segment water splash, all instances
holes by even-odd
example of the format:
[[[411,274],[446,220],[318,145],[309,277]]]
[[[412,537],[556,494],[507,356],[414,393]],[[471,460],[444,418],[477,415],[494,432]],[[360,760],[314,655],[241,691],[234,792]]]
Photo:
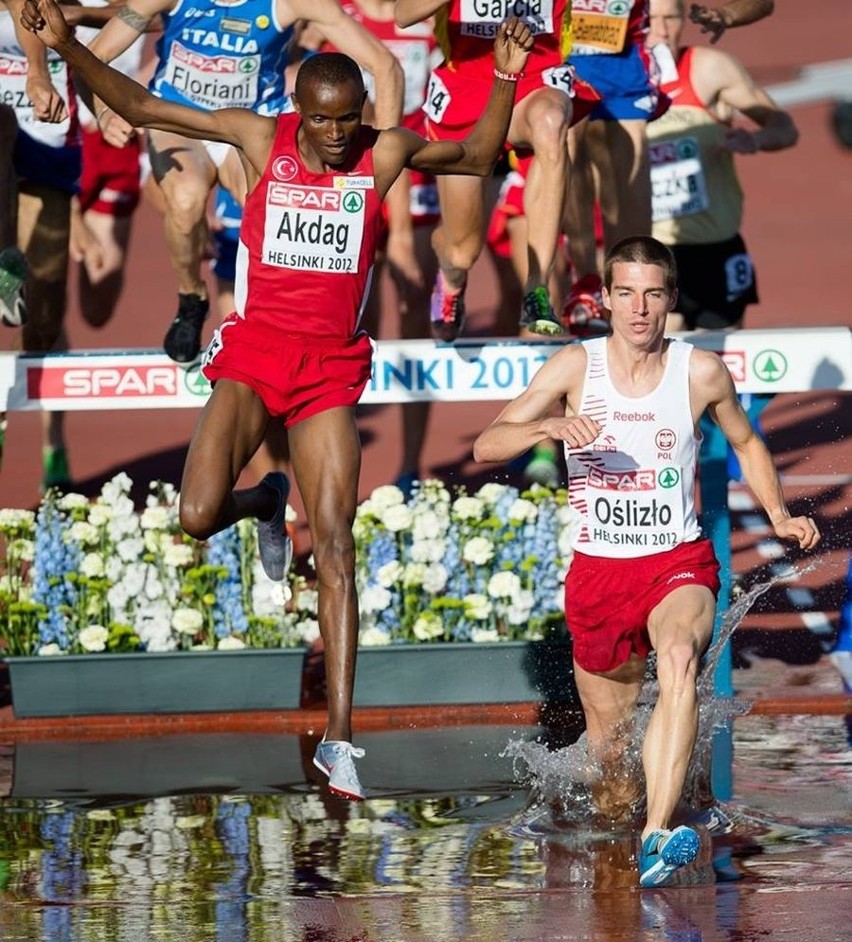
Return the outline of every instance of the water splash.
[[[529,788],[529,804],[510,826],[515,833],[533,835],[592,823],[599,827],[619,827],[636,819],[642,809],[640,802],[617,804],[616,818],[599,815],[593,799],[594,785],[605,775],[614,793],[629,796],[644,786],[641,758],[642,742],[658,693],[654,652],[648,658],[646,674],[633,717],[612,730],[612,738],[622,744],[619,767],[603,769],[587,751],[585,732],[573,745],[550,751],[545,741],[510,741],[501,754],[513,759],[515,779]],[[748,713],[752,703],[742,699],[716,697],[714,689],[714,675],[720,658],[734,632],[757,601],[777,584],[807,574],[817,565],[813,562],[754,585],[740,594],[724,612],[718,633],[703,657],[697,687],[699,703],[699,722],[697,738],[683,792],[684,800],[689,807],[706,808],[713,800],[710,784],[710,769],[714,732],[736,717]]]

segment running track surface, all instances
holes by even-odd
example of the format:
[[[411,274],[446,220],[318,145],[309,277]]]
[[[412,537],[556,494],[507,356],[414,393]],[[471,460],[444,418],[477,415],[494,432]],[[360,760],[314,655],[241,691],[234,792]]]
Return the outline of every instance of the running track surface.
[[[801,134],[798,146],[785,152],[737,158],[746,198],[744,235],[755,260],[762,302],[748,313],[748,328],[846,325],[852,321],[848,291],[852,217],[852,152],[838,145],[831,130],[830,101],[791,108]],[[773,589],[763,607],[772,617],[750,616],[754,637],[743,635],[745,648],[795,664],[812,664],[829,642],[844,589],[848,549],[851,409],[840,395],[780,395],[765,412],[762,426],[787,482],[787,495],[795,511],[815,514],[827,538],[819,566],[794,584],[810,595],[799,599],[799,607],[812,610],[816,632],[807,629],[786,588]],[[112,474],[126,470],[143,494],[149,480],[179,481],[186,446],[198,413],[186,409],[140,412],[75,412],[66,417],[71,466],[79,491],[93,495]],[[137,212],[125,293],[113,322],[100,332],[84,326],[75,302],[73,281],[69,293],[68,331],[73,348],[122,347],[157,348],[174,311],[176,286],[164,248],[161,221],[146,203]],[[849,57],[846,0],[816,0],[808,5],[780,4],[770,20],[726,35],[721,46],[739,57],[762,86],[793,80],[802,66]],[[490,477],[505,476],[505,469],[474,466],[470,456],[472,440],[501,407],[495,403],[434,405],[421,474],[474,485]],[[36,506],[40,478],[39,415],[16,412],[10,415],[0,497],[1,506]],[[361,421],[364,455],[360,492],[363,499],[376,486],[393,479],[400,455],[399,406],[365,409]],[[744,494],[734,514],[734,568],[746,584],[770,572],[774,551],[748,509]],[[481,260],[474,270],[469,295],[468,334],[488,335],[495,302],[494,278],[487,260]],[[794,640],[795,651],[778,651],[758,628],[785,627],[784,637]],[[392,294],[386,287],[382,337],[398,337]],[[15,333],[3,330],[0,348],[14,348]],[[819,612],[827,617],[819,629]],[[254,481],[247,471],[243,484]]]

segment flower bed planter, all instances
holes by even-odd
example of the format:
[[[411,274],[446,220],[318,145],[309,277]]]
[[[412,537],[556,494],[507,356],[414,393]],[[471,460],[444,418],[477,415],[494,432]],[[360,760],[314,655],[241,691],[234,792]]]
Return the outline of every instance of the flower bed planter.
[[[7,659],[14,711],[17,717],[241,711],[272,709],[293,709],[299,707],[305,648],[284,649],[113,654],[106,653],[44,657],[11,657]]]
[[[357,706],[505,703],[546,701],[551,703],[574,702],[576,695],[573,681],[570,643],[566,640],[552,641],[514,641],[486,643],[462,642],[395,645],[359,648],[354,701]]]

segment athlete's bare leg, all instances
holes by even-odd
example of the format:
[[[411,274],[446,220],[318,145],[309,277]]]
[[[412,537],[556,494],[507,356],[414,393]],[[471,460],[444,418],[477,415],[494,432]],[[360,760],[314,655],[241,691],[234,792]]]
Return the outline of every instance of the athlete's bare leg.
[[[615,820],[622,818],[641,795],[641,783],[630,775],[625,756],[631,742],[631,722],[643,681],[645,669],[645,661],[636,657],[632,658],[612,671],[601,673],[588,672],[574,661],[574,677],[585,717],[587,742],[590,754],[600,766],[602,778],[593,785],[593,796],[597,810]]]
[[[595,163],[600,169],[600,183],[599,190],[604,228],[604,241],[607,249],[628,236],[651,235],[651,198],[650,167],[646,137],[646,121],[636,119],[619,121],[597,121],[589,123],[589,132]]]
[[[90,210],[75,217],[72,228],[85,227],[85,233],[79,233],[72,241],[77,247],[80,264],[79,275],[79,306],[85,320],[91,327],[100,328],[110,321],[113,315],[124,286],[125,263],[132,225],[132,215],[118,216]]]
[[[17,120],[14,111],[8,106],[0,104],[0,250],[17,244],[17,217],[18,213],[17,194],[17,176],[14,169],[13,156],[14,145],[18,130]]]
[[[592,165],[587,138],[589,120],[583,120],[569,131],[569,145],[571,165],[571,181],[567,196],[564,218],[564,229],[569,241],[572,262],[577,279],[597,273],[599,268],[594,222],[595,186]]]
[[[149,150],[152,172],[161,189],[165,204],[164,233],[172,265],[178,276],[178,291],[183,294],[194,294],[207,298],[207,287],[201,276],[201,264],[207,237],[206,213],[209,194],[217,178],[217,172],[202,143],[184,138],[169,132],[149,130]]]
[[[449,287],[455,290],[464,287],[468,273],[481,252],[484,242],[485,198],[483,180],[472,176],[440,175],[437,180],[442,222],[434,230],[432,242],[444,278]]]
[[[659,693],[645,737],[643,755],[647,792],[647,820],[642,836],[643,840],[653,829],[666,828],[681,796],[698,729],[698,703],[696,685],[700,657],[711,639],[715,614],[715,600],[711,591],[703,586],[689,585],[674,590],[652,611],[648,625],[651,641],[657,653],[657,674]]]
[[[571,120],[572,106],[570,97],[554,89],[543,88],[529,95],[515,106],[507,138],[515,146],[531,147],[536,155],[531,163],[524,191],[525,214],[528,220],[534,220],[534,225],[528,226],[528,260],[525,292],[547,284],[554,262],[568,180],[568,130]]]
[[[318,618],[324,646],[328,710],[327,739],[351,741],[351,713],[358,638],[358,608],[355,584],[355,550],[352,529],[357,503],[361,453],[354,409],[341,407],[323,412],[295,424],[288,429],[295,476],[306,511],[316,569],[319,601]]]

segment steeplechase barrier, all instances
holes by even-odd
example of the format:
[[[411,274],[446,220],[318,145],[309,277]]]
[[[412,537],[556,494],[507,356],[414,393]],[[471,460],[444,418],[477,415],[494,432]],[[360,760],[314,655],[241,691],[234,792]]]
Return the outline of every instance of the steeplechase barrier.
[[[187,369],[174,363],[160,351],[103,349],[37,356],[0,352],[0,411],[35,410],[93,410],[195,408],[202,406],[211,390],[197,365]],[[510,400],[522,392],[539,368],[565,341],[528,342],[514,339],[464,338],[451,345],[422,340],[377,342],[372,379],[360,401],[369,404],[421,401],[461,402]],[[852,390],[852,332],[846,327],[818,327],[677,334],[699,347],[720,353],[740,394],[750,394],[749,413],[754,421],[775,394]],[[703,525],[713,541],[721,566],[721,601],[731,598],[731,562],[726,441],[714,424],[702,424],[701,488]],[[715,678],[716,693],[721,696],[733,695],[730,651],[720,659]]]

